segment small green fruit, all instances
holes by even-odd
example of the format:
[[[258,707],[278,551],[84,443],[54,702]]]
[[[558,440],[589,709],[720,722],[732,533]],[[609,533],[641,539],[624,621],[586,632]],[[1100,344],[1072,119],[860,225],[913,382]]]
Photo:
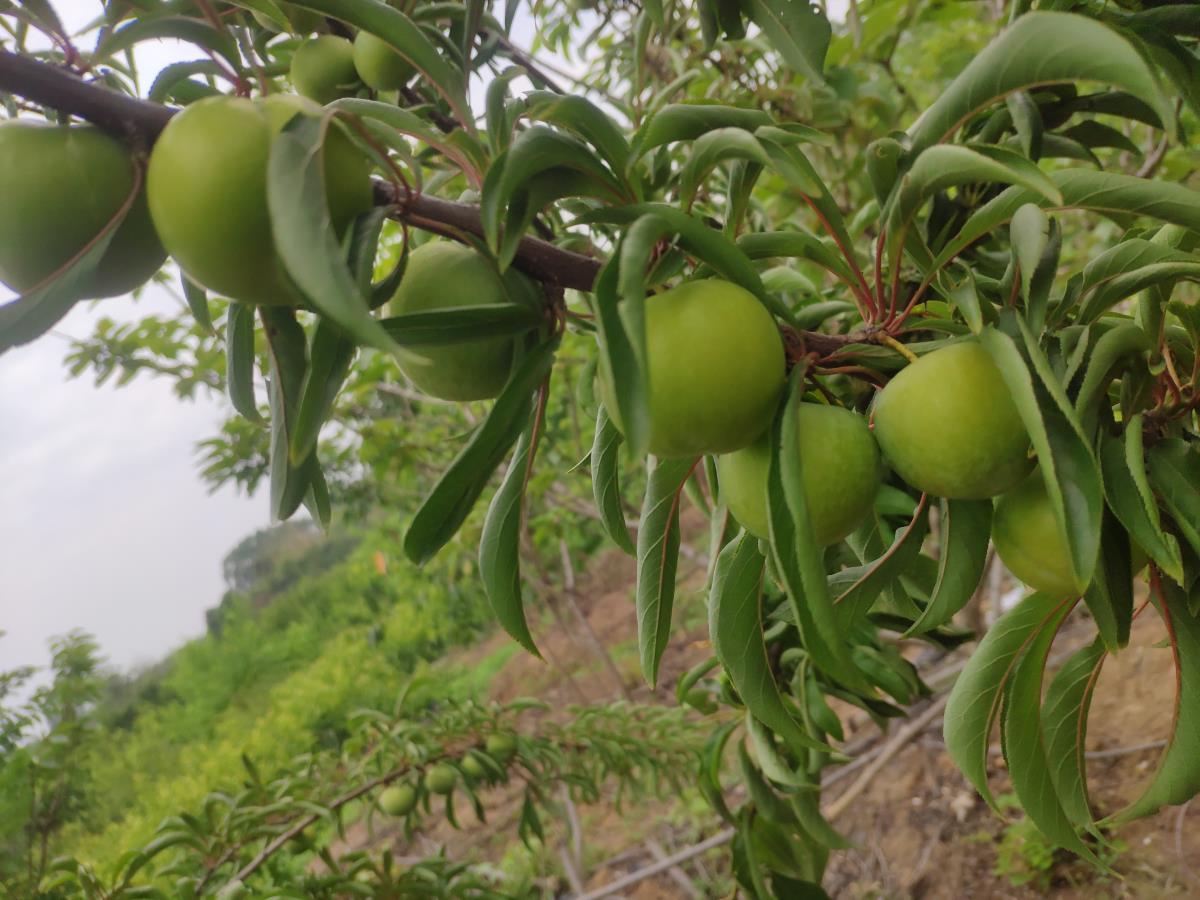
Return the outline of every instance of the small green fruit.
[[[539,302],[537,290],[527,278],[512,269],[501,277],[490,260],[470,247],[448,241],[431,241],[411,252],[402,280],[388,307],[393,316],[453,307],[522,302],[537,309]],[[522,339],[502,336],[400,350],[398,359],[401,370],[425,394],[442,399],[459,401],[488,399],[498,395],[509,377]]]
[[[450,763],[436,763],[425,772],[424,783],[425,787],[431,794],[447,795],[452,792],[458,780],[459,771]]]
[[[384,812],[392,816],[405,816],[414,808],[416,801],[416,793],[412,786],[405,784],[388,786],[379,796],[379,805]]]
[[[803,402],[799,408],[799,450],[803,468],[804,488],[815,539],[818,546],[827,546],[844,538],[869,514],[879,487],[882,472],[879,451],[864,417],[844,408]],[[754,535],[764,539],[768,537],[767,478],[770,459],[770,440],[765,436],[747,448],[716,458],[721,497],[741,524]]]
[[[402,87],[411,79],[415,72],[414,68],[389,44],[380,38],[366,31],[360,31],[355,39],[353,49],[353,59],[355,68],[361,80],[371,88],[381,91],[396,90]]]
[[[134,165],[128,151],[115,140],[91,126],[59,126],[24,120],[9,120],[0,125],[0,280],[17,293],[26,293],[57,272],[95,238],[124,204],[134,186]],[[151,223],[144,189],[137,197],[93,273],[74,286],[73,294],[76,299],[120,296],[145,283],[163,264],[166,255]]]
[[[770,423],[785,381],[785,360],[782,339],[772,316],[751,292],[716,278],[686,283],[645,300],[645,323],[649,376],[650,452],[660,457],[680,457],[727,453],[741,449],[759,438]],[[601,356],[600,391],[615,425],[624,430],[614,403],[612,377],[605,355]]]
[[[1078,596],[1081,592],[1076,585],[1072,574],[1068,546],[1056,519],[1040,469],[1036,470],[1014,488],[1001,496],[996,502],[992,526],[992,538],[997,553],[1014,576],[1033,589],[1053,597]]]
[[[513,735],[503,732],[498,732],[488,736],[485,742],[485,751],[502,764],[507,764],[514,758],[517,752],[517,741]]]
[[[289,77],[297,93],[323,105],[353,93],[358,81],[358,74],[355,67],[353,47],[348,39],[332,35],[323,35],[306,40],[294,53],[291,64]]]
[[[460,762],[460,767],[467,781],[471,783],[475,783],[483,780],[489,775],[489,771],[477,757],[472,754],[466,754]]]
[[[899,476],[914,487],[931,495],[955,499],[986,499],[997,495],[1016,485],[1034,466],[1029,456],[1029,437],[1001,373],[988,352],[976,341],[968,340],[935,350],[900,371],[880,393],[874,407],[874,432],[885,458]]]
[[[300,300],[285,275],[274,246],[267,203],[267,168],[271,141],[295,114],[320,116],[320,107],[295,95],[273,95],[259,102],[218,96],[196,102],[172,118],[156,142],[147,172],[147,193],[151,216],[166,249],[193,280],[212,292],[246,303],[269,305],[296,305]],[[368,161],[338,128],[331,128],[324,148],[326,195],[332,222],[340,234],[356,216],[370,208],[372,200]]]

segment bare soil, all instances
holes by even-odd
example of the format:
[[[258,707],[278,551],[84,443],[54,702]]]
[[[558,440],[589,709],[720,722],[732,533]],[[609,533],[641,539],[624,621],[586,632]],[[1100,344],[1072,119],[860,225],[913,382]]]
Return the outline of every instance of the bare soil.
[[[836,824],[857,848],[832,855],[825,886],[832,897],[936,900],[1054,898],[1200,897],[1200,829],[1188,826],[1187,807],[1170,809],[1121,829],[1115,836],[1126,848],[1112,859],[1113,875],[1103,875],[1063,853],[1048,856],[1045,870],[1029,864],[1048,850],[987,808],[951,762],[942,743],[939,720],[891,759]],[[675,678],[710,653],[703,615],[704,561],[681,561],[675,632],[663,662],[659,687],[653,691],[642,681],[635,652],[634,561],[615,550],[599,556],[579,578],[576,599],[590,626],[616,662],[626,694],[638,702],[672,703]],[[1166,738],[1174,705],[1175,676],[1170,650],[1158,645],[1165,634],[1152,608],[1136,621],[1130,647],[1106,662],[1095,696],[1087,744],[1089,751],[1118,751]],[[670,797],[618,812],[603,804],[578,810],[585,840],[582,879],[589,890],[654,862],[648,843],[666,854],[700,841],[721,828],[715,819],[699,813],[689,818]],[[568,608],[560,602],[558,615],[536,636],[547,662],[516,653],[491,684],[492,697],[501,701],[536,695],[557,708],[615,700],[622,691],[590,646]],[[503,786],[484,799],[489,822],[479,825],[465,807],[459,808],[461,831],[443,823],[407,845],[397,833],[350,834],[350,842],[360,846],[390,841],[397,855],[425,854],[444,847],[450,857],[496,862],[515,845],[520,788]],[[1133,799],[1152,775],[1160,750],[1148,749],[1089,760],[1088,771],[1094,809],[1107,814]],[[725,852],[721,848],[670,874],[647,879],[621,896],[638,899],[719,896],[714,885],[727,886]],[[537,875],[544,896],[569,896],[572,892],[556,854],[547,854]],[[484,657],[509,638],[499,633],[461,654],[460,662]],[[1010,790],[999,753],[992,756],[993,792],[1001,798]],[[879,734],[873,724],[847,715],[848,741]],[[567,843],[564,827],[547,836],[556,853]],[[855,779],[851,776],[828,790],[827,803]],[[1002,843],[1011,850],[1002,864],[998,853]]]

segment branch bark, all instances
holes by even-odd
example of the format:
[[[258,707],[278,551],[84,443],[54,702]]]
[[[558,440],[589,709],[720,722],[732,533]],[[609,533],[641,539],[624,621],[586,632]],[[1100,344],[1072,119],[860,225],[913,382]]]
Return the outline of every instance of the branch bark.
[[[142,151],[147,150],[179,109],[126,95],[86,80],[65,68],[0,49],[0,90],[87,121]],[[393,218],[420,229],[459,240],[468,235],[482,238],[484,234],[479,207],[421,194],[406,195],[403,190],[385,181],[375,182],[376,203],[395,207]],[[535,279],[557,286],[590,293],[603,261],[561,248],[535,237],[527,236],[521,240],[514,264]],[[823,356],[854,342],[874,342],[872,335],[831,335],[815,332],[796,333],[785,327],[784,331],[800,337],[808,351]]]

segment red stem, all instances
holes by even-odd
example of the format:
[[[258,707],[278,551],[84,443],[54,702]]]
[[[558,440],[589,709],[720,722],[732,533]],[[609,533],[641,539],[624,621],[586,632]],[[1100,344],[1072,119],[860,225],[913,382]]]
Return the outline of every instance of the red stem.
[[[860,303],[860,312],[866,321],[873,322],[878,312],[865,277],[853,256],[837,234],[828,220],[819,209],[809,195],[801,193],[801,195],[820,223],[827,234],[831,237],[858,280],[859,285],[851,285]]]

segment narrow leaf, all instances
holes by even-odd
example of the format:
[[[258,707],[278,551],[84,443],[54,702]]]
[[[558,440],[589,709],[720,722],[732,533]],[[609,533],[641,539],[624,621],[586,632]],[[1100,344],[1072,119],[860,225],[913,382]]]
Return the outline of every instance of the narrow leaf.
[[[552,366],[557,343],[552,341],[540,345],[529,352],[514,369],[508,382],[487,416],[426,498],[412,520],[404,539],[404,551],[413,562],[422,563],[429,559],[457,533],[494,472],[525,427],[532,409],[534,392],[544,379]]]
[[[999,714],[1002,695],[1010,680],[1017,659],[1040,628],[1057,613],[1062,602],[1039,594],[1032,594],[1003,616],[988,630],[955,683],[946,707],[944,718],[944,737],[948,751],[956,764],[989,805],[996,809],[996,803],[987,783],[988,748],[993,727]]]
[[[941,500],[939,521],[940,527],[938,573],[932,596],[921,616],[907,632],[906,637],[932,630],[948,622],[972,597],[982,578],[987,559],[992,513],[991,501]]]
[[[659,665],[670,635],[680,535],[679,522],[680,493],[696,462],[693,458],[659,459],[649,474],[637,542],[637,578],[636,601],[639,652],[644,676],[652,687],[656,685]]]
[[[761,594],[765,563],[756,538],[744,532],[739,538],[727,545],[718,557],[709,597],[709,628],[714,650],[745,706],[756,718],[781,737],[798,757],[808,749],[829,750],[825,745],[808,735],[794,718],[784,702],[772,672],[762,634]]]
[[[524,495],[535,449],[533,444],[539,416],[535,409],[527,427],[519,439],[507,472],[499,489],[493,498],[485,519],[479,545],[479,565],[481,578],[491,606],[502,627],[527,651],[540,658],[527,622],[523,600],[520,571],[520,538],[524,509]]]
[[[591,475],[594,497],[604,531],[616,545],[629,554],[635,554],[635,549],[626,524],[620,491],[618,468],[619,462],[619,448],[622,442],[621,434],[612,423],[604,406],[600,405],[597,415],[594,440],[590,457]]]

